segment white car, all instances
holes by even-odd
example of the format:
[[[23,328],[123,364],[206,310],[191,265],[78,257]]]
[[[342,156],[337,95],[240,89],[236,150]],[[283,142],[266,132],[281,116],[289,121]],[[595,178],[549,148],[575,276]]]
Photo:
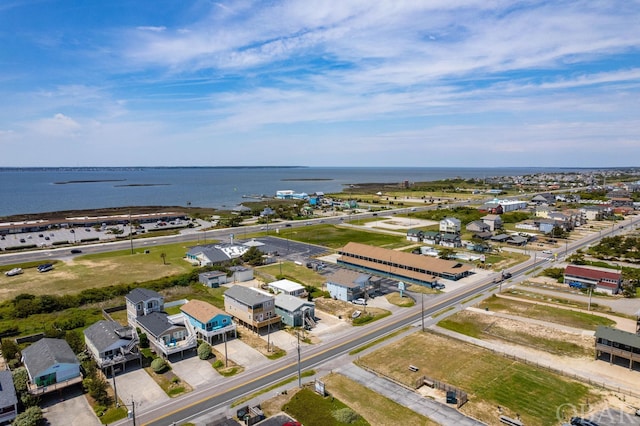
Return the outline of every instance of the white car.
[[[23,273],[23,272],[22,268],[14,268],[10,270],[5,272],[5,275],[8,276],[15,276]]]
[[[363,298],[357,298],[352,301],[353,304],[364,305],[366,305],[367,304],[365,299]]]
[[[550,250],[543,250],[542,253],[545,254],[552,254],[552,251]]]

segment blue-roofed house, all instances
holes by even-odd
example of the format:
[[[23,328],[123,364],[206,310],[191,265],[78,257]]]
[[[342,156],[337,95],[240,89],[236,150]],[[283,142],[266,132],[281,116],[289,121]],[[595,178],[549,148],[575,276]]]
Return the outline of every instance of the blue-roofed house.
[[[42,394],[79,383],[83,380],[80,371],[80,362],[67,342],[63,339],[43,338],[22,350],[22,361],[28,373],[29,378],[28,391],[33,394],[37,395]]]
[[[198,300],[191,300],[179,307],[188,322],[193,328],[198,337],[210,344],[217,343],[214,341],[224,339],[225,333],[228,337],[231,333],[236,338],[236,325],[232,320],[232,316],[221,309],[206,302]]]

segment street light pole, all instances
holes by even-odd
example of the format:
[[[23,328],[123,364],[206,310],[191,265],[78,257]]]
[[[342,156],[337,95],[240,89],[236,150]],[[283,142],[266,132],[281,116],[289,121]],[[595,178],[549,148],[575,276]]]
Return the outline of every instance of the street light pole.
[[[301,361],[300,342],[300,338],[299,331],[296,331],[297,339],[297,352],[298,382],[298,387],[302,389],[301,380]]]

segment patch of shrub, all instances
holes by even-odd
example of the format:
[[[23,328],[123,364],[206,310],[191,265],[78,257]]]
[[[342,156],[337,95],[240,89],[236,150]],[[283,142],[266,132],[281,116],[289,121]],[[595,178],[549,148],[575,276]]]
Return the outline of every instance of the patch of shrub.
[[[331,414],[338,422],[343,423],[349,424],[354,423],[359,420],[360,416],[355,412],[351,409],[347,407],[336,410]]]
[[[151,368],[156,374],[160,374],[168,370],[168,365],[164,359],[159,357],[156,357],[151,363]]]
[[[211,348],[209,344],[205,342],[202,342],[198,347],[197,351],[198,357],[202,360],[206,360],[210,358],[212,351],[211,353]]]

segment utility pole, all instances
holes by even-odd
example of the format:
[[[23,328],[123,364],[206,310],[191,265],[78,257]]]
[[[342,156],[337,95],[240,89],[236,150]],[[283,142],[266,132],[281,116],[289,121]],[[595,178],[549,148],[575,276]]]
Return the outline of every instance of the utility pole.
[[[424,316],[424,293],[421,293],[421,315],[422,329],[423,333],[425,331]]]
[[[229,367],[228,366],[227,345],[227,340],[226,336],[227,332],[224,332],[223,335],[224,344],[225,356],[225,368]]]
[[[119,405],[117,392],[116,381],[114,370],[114,366],[112,363],[111,368],[111,372],[113,381],[114,395],[114,396],[116,407],[120,406]]]
[[[298,387],[302,389],[301,380],[301,358],[300,341],[300,337],[298,329],[296,332],[297,338],[297,352],[298,372]]]
[[[133,243],[133,236],[131,216],[131,211],[129,211],[129,220],[130,238],[130,242],[131,254],[134,254]]]

